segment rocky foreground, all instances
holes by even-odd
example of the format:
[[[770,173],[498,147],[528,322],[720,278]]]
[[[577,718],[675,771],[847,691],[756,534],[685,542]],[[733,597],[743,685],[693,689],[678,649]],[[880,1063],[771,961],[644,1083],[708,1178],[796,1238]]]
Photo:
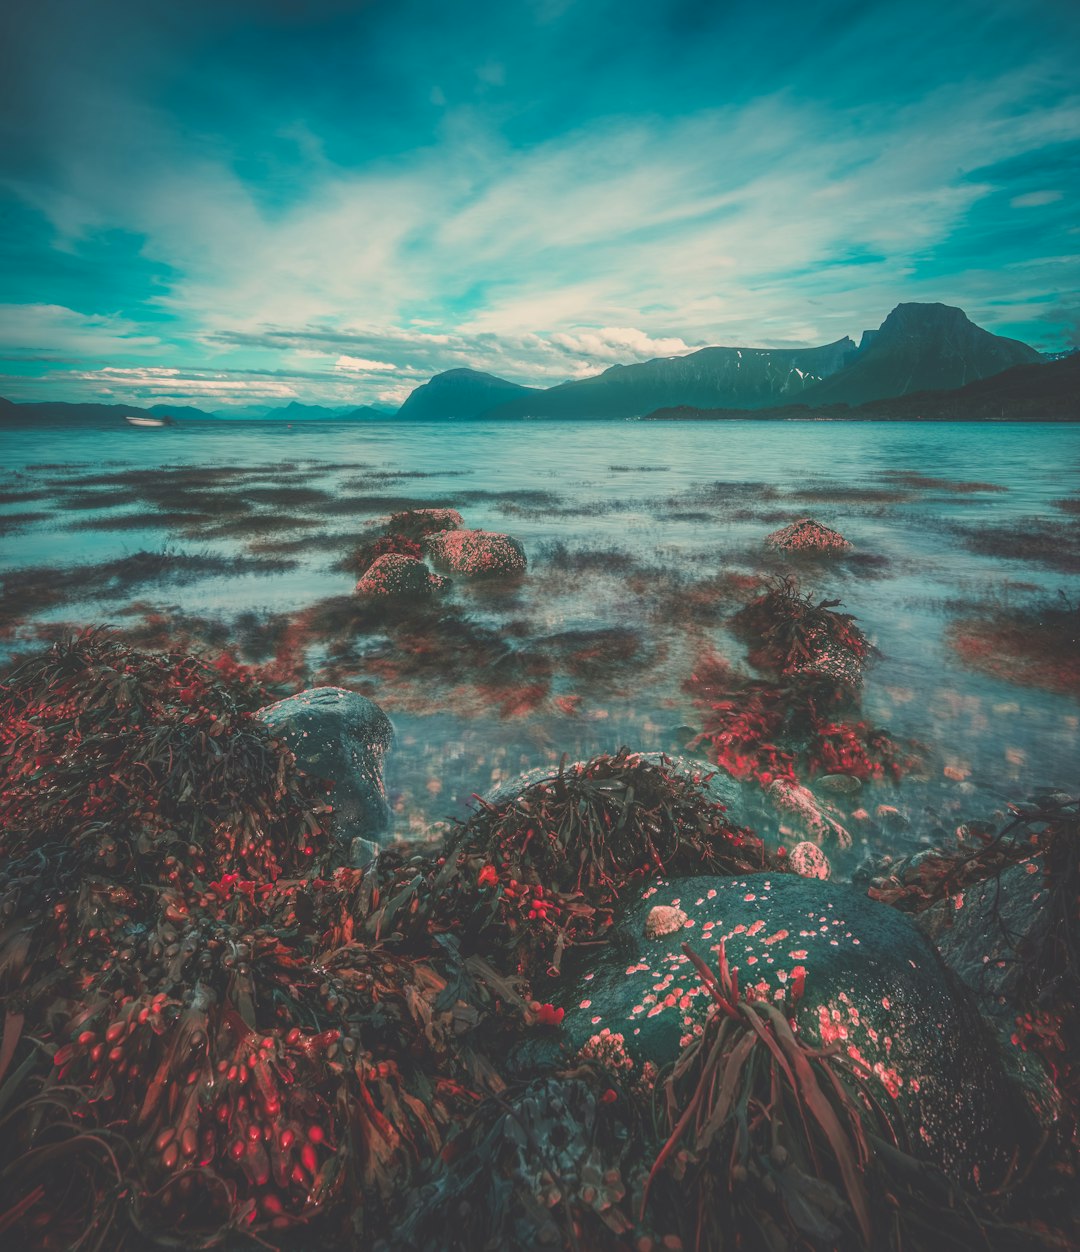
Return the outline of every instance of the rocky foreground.
[[[389,845],[381,766],[393,729],[371,700],[337,687],[277,699],[240,665],[137,651],[103,632],[86,632],[24,662],[1,680],[3,829],[0,835],[0,1235],[10,1247],[260,1246],[409,1249],[552,1248],[1063,1248],[1076,1245],[1079,821],[1077,799],[1063,794],[1017,810],[1012,825],[880,870],[868,891],[828,880],[828,842],[840,836],[771,747],[748,727],[802,690],[850,701],[868,646],[848,620],[781,588],[751,605],[745,626],[774,680],[719,697],[714,673],[703,742],[782,794],[809,836],[793,848],[742,821],[730,775],[693,760],[622,751],[526,776],[488,795],[438,848]],[[861,771],[899,766],[891,748],[822,719],[818,703],[800,712],[841,789]],[[761,630],[778,603],[794,612],[799,629]]]

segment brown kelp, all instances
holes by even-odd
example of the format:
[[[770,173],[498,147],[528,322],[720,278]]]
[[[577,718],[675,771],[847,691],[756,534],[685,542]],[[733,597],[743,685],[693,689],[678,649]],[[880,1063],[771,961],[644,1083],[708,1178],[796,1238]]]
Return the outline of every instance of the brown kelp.
[[[505,944],[512,967],[529,976],[558,973],[563,954],[569,946],[601,940],[620,896],[650,876],[692,872],[730,874],[777,866],[757,835],[730,822],[721,806],[708,797],[706,768],[695,778],[675,770],[665,758],[653,763],[625,749],[567,766],[499,804],[480,802],[477,810],[450,835],[436,915],[470,941]]]
[[[792,1037],[783,1012],[740,999],[723,968],[705,978],[716,1011],[658,1091],[628,1084],[600,1057],[571,1056],[560,1036],[562,1010],[548,1001],[565,953],[603,943],[615,912],[655,875],[779,873],[782,866],[712,798],[709,772],[622,750],[553,771],[475,809],[438,849],[386,849],[370,867],[334,869],[323,794],[252,715],[279,692],[233,659],[137,652],[107,632],[86,632],[18,665],[0,679],[5,751],[0,762],[0,1238],[15,1247],[129,1249],[226,1245],[505,1248],[866,1247],[866,1206],[877,1247],[928,1247],[939,1226],[956,1246],[1024,1247],[1029,1233],[1008,1213],[965,1196],[906,1155],[902,1133],[870,1102],[857,1065]]]
[[[250,720],[267,693],[236,665],[216,669],[191,656],[138,654],[103,632],[86,632],[17,667],[4,681],[3,856],[0,880],[0,989],[4,1010],[0,1076],[13,1071],[0,1110],[4,1122],[0,1172],[5,1198],[0,1227],[25,1245],[118,1247],[137,1232],[175,1235],[186,1247],[218,1240],[228,1229],[285,1229],[332,1211],[347,1211],[354,1226],[373,1219],[419,1159],[441,1149],[445,1128],[500,1081],[490,1066],[475,1058],[467,1036],[492,999],[484,983],[473,981],[465,1018],[458,1011],[456,960],[448,947],[410,955],[385,946],[369,915],[382,916],[378,883],[354,869],[325,876],[331,852],[322,815],[290,757]]]
[[[965,664],[1012,683],[1075,694],[1080,693],[1080,603],[1074,604],[1061,592],[1055,600],[1022,607],[990,606],[977,617],[964,617],[952,623],[947,632],[948,642]]]
[[[873,658],[876,650],[849,614],[838,612],[840,601],[814,600],[791,575],[771,582],[732,618],[733,630],[751,644],[748,659],[766,677],[752,678],[740,674],[714,652],[705,650],[685,686],[702,712],[703,726],[692,745],[706,744],[713,759],[736,778],[755,778],[765,786],[777,778],[794,780],[818,773],[845,773],[859,778],[898,779],[918,758],[917,746],[901,747],[886,732],[849,716],[857,709],[864,666]]]

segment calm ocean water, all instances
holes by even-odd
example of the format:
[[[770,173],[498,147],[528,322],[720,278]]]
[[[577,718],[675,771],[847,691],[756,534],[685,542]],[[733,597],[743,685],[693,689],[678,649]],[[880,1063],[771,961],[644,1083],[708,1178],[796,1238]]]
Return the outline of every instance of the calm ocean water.
[[[909,824],[886,839],[902,847],[939,834],[963,817],[981,817],[1040,786],[1075,786],[1080,709],[1073,698],[1016,685],[964,668],[945,639],[950,621],[981,606],[1080,593],[1080,577],[1062,556],[1006,557],[973,551],[972,534],[1021,532],[1033,524],[1076,528],[1077,518],[1055,502],[1080,496],[1080,428],[1062,425],[787,423],[655,423],[602,421],[586,423],[262,424],[192,424],[165,430],[4,432],[0,549],[0,573],[41,566],[61,570],[145,550],[231,554],[260,551],[259,517],[275,540],[292,537],[294,567],[277,574],[254,572],[137,589],[140,603],[203,615],[290,612],[351,589],[351,579],[334,569],[334,540],[360,531],[402,500],[456,503],[469,526],[508,531],[524,542],[532,571],[509,603],[478,589],[457,585],[450,594],[478,620],[542,635],[560,630],[620,626],[667,638],[673,624],[652,619],[622,574],[570,577],[551,561],[552,548],[616,549],[645,566],[697,580],[722,571],[759,569],[764,536],[786,521],[806,514],[840,530],[872,561],[814,569],[804,587],[823,597],[842,599],[884,655],[868,678],[863,707],[868,719],[933,746],[934,776],[869,798],[901,808]],[[516,769],[619,745],[671,748],[675,727],[695,724],[692,706],[679,689],[692,659],[675,646],[662,648],[651,665],[612,678],[609,701],[594,692],[570,717],[548,707],[517,718],[389,707],[400,734],[389,780],[398,797],[399,830],[416,833],[436,817],[459,812],[471,792]],[[225,538],[176,518],[114,528],[114,519],[147,511],[105,482],[82,488],[78,479],[179,466],[258,470],[220,492],[286,483],[325,490],[338,505],[334,511],[301,500],[256,502],[248,534]],[[93,598],[50,608],[37,619],[81,623],[116,620],[128,601],[105,590]],[[739,663],[744,651],[719,624],[694,636]],[[886,835],[871,823],[864,840],[879,848]],[[941,777],[942,761],[966,777],[961,781]],[[115,492],[97,507],[85,492]],[[26,646],[26,629],[5,647]]]

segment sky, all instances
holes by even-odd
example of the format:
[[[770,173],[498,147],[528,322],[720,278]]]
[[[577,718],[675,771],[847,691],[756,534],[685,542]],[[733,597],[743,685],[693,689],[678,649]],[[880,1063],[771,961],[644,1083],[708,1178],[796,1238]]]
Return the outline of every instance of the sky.
[[[393,407],[435,372],[466,366],[539,387],[706,345],[813,346],[876,327],[898,302],[937,301],[962,307],[977,324],[1052,352],[1080,344],[1080,5],[1034,1],[733,4],[691,0],[36,0],[0,6],[0,391],[8,399],[190,404],[209,410],[298,402]]]

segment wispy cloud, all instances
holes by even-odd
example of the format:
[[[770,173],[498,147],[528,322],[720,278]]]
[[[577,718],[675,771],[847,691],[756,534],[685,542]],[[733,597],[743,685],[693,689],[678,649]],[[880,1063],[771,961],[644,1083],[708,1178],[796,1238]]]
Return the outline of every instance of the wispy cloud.
[[[72,72],[7,84],[23,113],[0,184],[51,224],[54,252],[77,266],[91,239],[123,231],[153,274],[120,311],[46,302],[0,309],[0,345],[10,352],[69,355],[80,368],[54,381],[144,394],[254,396],[271,385],[323,402],[398,398],[436,371],[466,365],[537,385],[596,372],[613,363],[682,353],[706,343],[762,345],[823,342],[876,325],[899,299],[956,302],[993,330],[1042,325],[1046,307],[1070,303],[1078,279],[1063,220],[1076,183],[1043,167],[1080,138],[1080,113],[1062,21],[1047,15],[1041,42],[1018,5],[939,16],[930,4],[915,24],[829,6],[783,74],[761,52],[755,14],[659,20],[647,5],[626,10],[664,54],[630,97],[627,74],[645,67],[639,45],[611,33],[616,6],[539,2],[517,14],[485,1],[471,26],[433,15],[429,43],[414,40],[416,3],[391,12],[320,0],[303,22],[250,9],[244,21],[264,21],[266,66],[221,60],[243,23],[199,0],[179,50],[169,54],[153,16],[130,0],[102,0],[106,13],[123,15],[134,84],[102,70],[119,56],[85,14],[55,34]],[[364,66],[325,94],[288,42],[343,28],[343,13],[355,22],[352,47]],[[945,74],[931,33],[950,22],[969,31],[970,71],[957,82]],[[207,68],[192,99],[166,89],[182,55],[201,55]],[[534,49],[558,52],[567,83],[556,92]],[[31,23],[42,65],[50,51],[46,26]],[[493,41],[480,56],[473,35],[487,22]],[[401,84],[378,77],[388,63],[401,66]],[[802,22],[801,9],[785,7],[785,22]]]

